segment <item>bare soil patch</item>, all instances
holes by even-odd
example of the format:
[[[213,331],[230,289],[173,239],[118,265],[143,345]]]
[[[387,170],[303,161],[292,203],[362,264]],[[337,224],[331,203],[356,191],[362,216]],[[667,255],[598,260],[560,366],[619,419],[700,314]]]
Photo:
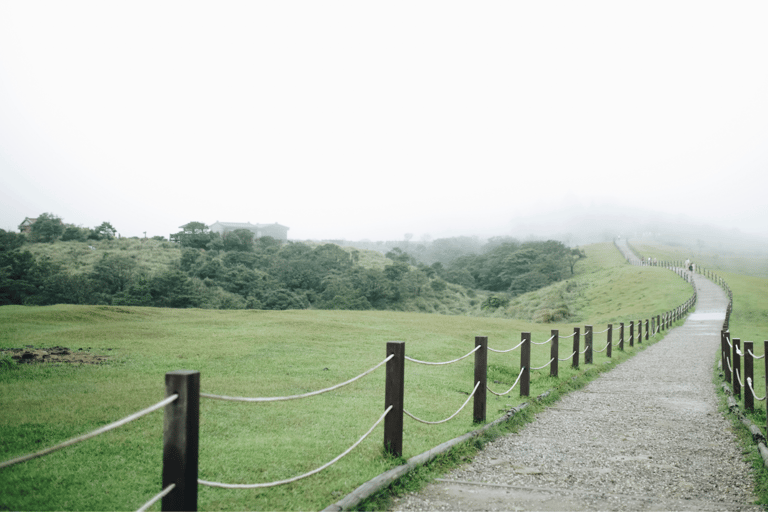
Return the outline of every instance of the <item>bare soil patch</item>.
[[[20,364],[55,363],[88,364],[101,364],[108,360],[110,356],[94,354],[83,348],[71,349],[66,347],[36,348],[32,346],[28,346],[24,348],[14,349],[7,349],[0,351],[0,354],[9,355]]]

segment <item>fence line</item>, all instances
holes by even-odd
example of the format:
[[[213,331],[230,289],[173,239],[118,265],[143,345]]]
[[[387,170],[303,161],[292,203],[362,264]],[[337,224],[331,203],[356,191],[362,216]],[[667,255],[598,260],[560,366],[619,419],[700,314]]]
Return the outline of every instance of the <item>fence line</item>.
[[[455,363],[460,361],[468,357],[476,352],[479,348],[479,345],[477,347],[465,355],[461,357],[454,360],[443,362],[428,362],[422,361],[406,356],[405,355],[405,359],[412,362],[420,364],[429,365],[446,365]]]

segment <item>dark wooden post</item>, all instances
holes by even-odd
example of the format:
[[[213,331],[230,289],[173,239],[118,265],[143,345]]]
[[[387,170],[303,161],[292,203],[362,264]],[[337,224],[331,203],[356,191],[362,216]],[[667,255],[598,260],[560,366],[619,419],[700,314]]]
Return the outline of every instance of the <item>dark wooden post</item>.
[[[753,341],[745,341],[744,344],[744,377],[743,377],[745,385],[749,388],[748,379],[752,381],[752,388],[754,388],[753,354]],[[754,397],[752,392],[750,389],[746,389],[744,393],[744,399],[745,409],[749,411],[754,411]]]
[[[531,346],[531,332],[524,332],[520,334],[522,339],[521,354],[521,368],[522,372],[520,384],[520,396],[529,396],[530,392],[530,368]]]
[[[732,340],[732,348],[733,388],[733,393],[735,397],[740,398],[741,396],[741,385],[740,378],[742,378],[740,368],[741,368],[740,347],[741,346],[739,337]]]
[[[624,322],[620,322],[619,342],[619,349],[620,351],[624,351],[624,326],[625,328]]]
[[[585,356],[584,360],[585,364],[593,364],[592,340],[593,342],[593,326],[587,325],[585,328]]]
[[[163,443],[162,489],[174,483],[176,487],[167,495],[162,498],[161,508],[165,511],[197,510],[198,486],[199,422],[200,371],[178,370],[165,373],[166,396],[179,395],[177,399],[165,407]]]
[[[657,328],[660,333],[663,329],[662,323],[661,320],[661,315],[657,315],[656,319],[657,321]]]
[[[645,321],[645,340],[648,341],[649,339],[649,321],[647,318]]]
[[[629,346],[633,348],[634,342],[634,321],[630,321],[629,324]]]
[[[722,362],[722,367],[724,375],[724,380],[730,384],[731,382],[731,372],[729,366],[730,353],[728,339],[728,331],[721,331],[721,336],[722,352],[721,356]]]
[[[580,328],[576,327],[574,328],[573,343],[573,353],[572,368],[579,368],[579,350],[580,338]]]
[[[608,358],[612,358],[612,324],[608,324],[607,337],[607,343],[606,354]]]
[[[768,396],[768,355],[764,359],[764,381],[766,391]],[[768,354],[768,340],[764,340],[764,350],[763,355]],[[766,424],[768,427],[768,414],[765,416],[767,417]]]
[[[558,377],[559,365],[559,330],[553,329],[551,332],[552,339],[551,348],[551,356],[552,362],[550,366],[550,377]]]
[[[384,422],[384,450],[396,457],[400,457],[402,453],[403,429],[404,385],[405,342],[387,342],[387,357],[394,353],[393,358],[387,362],[386,369],[385,404],[385,410],[392,405],[392,409],[386,416]]]
[[[486,419],[487,397],[487,354],[488,338],[479,336],[475,338],[475,345],[480,347],[475,353],[475,365],[473,389],[478,382],[480,383],[474,396],[474,404],[473,421],[476,423],[485,423]]]

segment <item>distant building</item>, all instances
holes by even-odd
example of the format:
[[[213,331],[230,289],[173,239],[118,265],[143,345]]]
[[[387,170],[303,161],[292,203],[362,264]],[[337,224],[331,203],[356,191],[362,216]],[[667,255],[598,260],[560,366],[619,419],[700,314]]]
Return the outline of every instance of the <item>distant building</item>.
[[[21,233],[25,233],[27,234],[31,233],[31,229],[33,224],[36,222],[37,218],[32,218],[26,217],[24,220],[18,227]]]
[[[225,233],[239,229],[247,229],[254,233],[255,238],[259,238],[268,236],[278,240],[287,241],[287,231],[290,229],[277,223],[271,224],[259,224],[226,222],[220,222],[218,221],[208,227],[211,232],[216,232],[223,236]]]

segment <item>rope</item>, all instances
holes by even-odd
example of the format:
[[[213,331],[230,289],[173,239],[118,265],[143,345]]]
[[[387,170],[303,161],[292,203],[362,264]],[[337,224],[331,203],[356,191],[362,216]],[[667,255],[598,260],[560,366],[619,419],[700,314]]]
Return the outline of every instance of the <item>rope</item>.
[[[727,365],[730,371],[732,372],[733,370],[731,364],[730,358],[726,357]]]
[[[561,359],[558,360],[560,361],[566,361],[572,358],[576,353],[576,351],[573,351],[571,355],[565,358]]]
[[[201,397],[213,399],[229,401],[252,402],[261,402],[284,401],[295,399],[299,399],[317,395],[337,389],[353,382],[372,372],[393,358],[395,354],[390,354],[387,358],[372,368],[361,374],[349,380],[331,387],[299,395],[286,396],[282,397],[234,397],[204,393],[200,393]]]
[[[574,336],[575,336],[576,332],[575,332],[571,334],[566,336],[559,336],[564,339],[570,338]]]
[[[600,353],[606,351],[610,343],[607,343],[605,347],[603,349],[599,350],[594,350],[594,352]]]
[[[587,346],[584,350],[579,353],[582,354],[583,354],[591,347]]]
[[[606,329],[602,331],[596,332],[593,334],[601,334],[606,332],[610,329],[608,328],[606,328]]]
[[[736,348],[736,352],[740,357],[744,357],[744,352],[743,354],[738,346]]]
[[[754,358],[752,359],[761,359],[765,358],[765,354],[761,356],[757,356],[754,354],[753,354],[751,350],[748,350],[749,354]]]
[[[733,346],[729,338],[727,336],[725,338],[727,343],[731,349]]]
[[[749,376],[747,379],[748,386],[755,400],[759,401],[763,401],[766,400],[766,396],[760,398],[755,394],[752,383],[752,380]]]
[[[505,353],[513,351],[520,347],[524,342],[525,341],[521,341],[518,345],[510,349],[506,350],[498,350],[488,347],[488,350],[498,353]]]
[[[511,388],[504,393],[499,394],[488,388],[487,387],[488,391],[497,396],[502,396],[506,395],[511,392],[518,383],[520,379],[525,368],[521,368],[520,372],[515,382]]]
[[[735,372],[736,376],[741,388],[742,387],[743,389],[744,385],[742,381],[741,381],[739,369],[737,368]]]
[[[445,365],[455,363],[462,360],[466,358],[478,350],[482,345],[477,345],[474,349],[465,355],[457,359],[451,361],[441,362],[427,362],[418,360],[405,356],[405,359],[415,363],[429,365]]]
[[[554,358],[551,358],[549,362],[544,365],[540,367],[535,368],[531,368],[531,370],[539,370],[544,368],[550,364],[551,364],[553,360],[554,362]]]
[[[29,454],[5,461],[0,464],[0,469],[6,467],[22,462],[46,455],[66,447],[86,440],[126,424],[141,417],[166,406],[178,398],[179,394],[174,394],[156,404],[124,418],[104,426],[90,433],[86,434],[70,439],[52,447],[50,447],[35,453]]]
[[[289,479],[267,483],[245,484],[229,484],[198,479],[198,484],[207,486],[234,489],[247,489],[271,487],[293,482],[315,474],[327,468],[348,454],[364,440],[379,424],[392,409],[394,407],[390,405],[369,430],[356,442],[344,452],[332,460],[320,467],[316,469],[306,473]]]
[[[136,512],[145,512],[154,504],[168,494],[174,489],[176,485],[175,483],[171,483],[164,489],[141,507]]]
[[[464,403],[454,414],[449,417],[445,419],[440,421],[432,422],[420,419],[405,410],[402,411],[415,420],[422,423],[434,425],[444,423],[452,419],[463,410],[463,409],[474,395],[477,390],[478,386],[480,385],[480,381],[478,381],[475,386],[472,392]]]
[[[531,341],[532,344],[539,345],[544,345],[548,343],[554,339],[554,335],[544,342],[537,342]]]

